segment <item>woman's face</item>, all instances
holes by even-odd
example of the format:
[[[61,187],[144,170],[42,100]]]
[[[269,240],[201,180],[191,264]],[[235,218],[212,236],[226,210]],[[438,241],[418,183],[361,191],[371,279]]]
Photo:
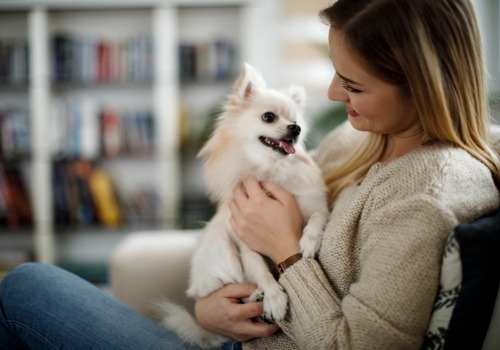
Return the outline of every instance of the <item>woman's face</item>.
[[[389,84],[370,73],[364,61],[356,55],[346,42],[341,31],[331,28],[329,35],[329,41],[330,55],[336,72],[328,91],[328,96],[330,100],[343,102],[346,108],[351,125],[357,130],[390,135],[413,135],[421,132],[421,125],[411,98],[403,98],[396,85]]]

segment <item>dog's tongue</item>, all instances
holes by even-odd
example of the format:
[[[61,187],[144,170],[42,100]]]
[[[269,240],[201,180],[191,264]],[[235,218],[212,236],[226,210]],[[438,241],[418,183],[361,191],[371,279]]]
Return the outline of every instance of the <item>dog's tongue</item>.
[[[295,150],[293,144],[286,142],[282,140],[280,140],[280,146],[284,149],[286,153],[290,154],[294,154],[295,152]]]

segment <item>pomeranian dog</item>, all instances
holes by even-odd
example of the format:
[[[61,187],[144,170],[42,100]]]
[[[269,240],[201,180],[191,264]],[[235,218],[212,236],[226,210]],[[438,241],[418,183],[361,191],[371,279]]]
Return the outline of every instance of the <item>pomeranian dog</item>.
[[[204,159],[204,175],[211,199],[217,203],[217,211],[205,228],[200,237],[191,262],[190,280],[187,295],[193,298],[205,297],[228,283],[254,282],[259,288],[247,299],[251,301],[262,300],[264,309],[263,320],[280,321],[286,316],[288,302],[287,294],[273,276],[264,258],[240,241],[231,228],[229,204],[234,187],[248,174],[252,174],[259,180],[278,184],[294,195],[306,223],[300,243],[303,257],[314,257],[320,246],[321,236],[328,214],[326,190],[320,170],[306,152],[303,141],[307,129],[303,117],[305,102],[305,90],[297,85],[280,91],[267,88],[264,79],[254,68],[246,64],[223,108],[212,136],[197,155]],[[229,339],[224,336],[207,331],[197,324],[196,320],[182,307],[164,300],[158,305],[163,315],[162,324],[186,342],[205,348],[217,347]]]

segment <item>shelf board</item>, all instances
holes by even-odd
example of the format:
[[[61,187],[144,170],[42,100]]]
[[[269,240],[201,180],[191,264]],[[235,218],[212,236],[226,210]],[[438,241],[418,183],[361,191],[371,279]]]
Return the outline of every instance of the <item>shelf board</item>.
[[[81,90],[90,89],[94,90],[99,89],[105,90],[110,89],[140,89],[151,88],[153,84],[152,81],[139,81],[135,82],[131,81],[122,81],[124,82],[116,81],[117,82],[112,81],[108,82],[51,82],[53,90],[58,91],[62,91]]]
[[[76,2],[73,0],[3,0],[0,4],[0,9],[14,11],[25,10],[37,7],[41,8],[60,9],[82,10],[89,9],[113,9],[118,8],[122,9],[127,8],[145,8],[161,6],[174,7],[204,7],[227,6],[238,6],[251,5],[257,3],[265,3],[265,0],[144,0],[140,1],[136,0],[87,0],[84,2]]]
[[[3,250],[17,250],[26,249],[31,251],[33,248],[33,239],[34,239],[32,234],[33,230],[28,228],[24,229],[18,229],[14,230],[3,227],[4,228],[0,228],[0,252]]]
[[[29,88],[29,86],[26,82],[26,84],[2,84],[4,83],[0,84],[0,92],[4,92],[23,93],[27,93]]]

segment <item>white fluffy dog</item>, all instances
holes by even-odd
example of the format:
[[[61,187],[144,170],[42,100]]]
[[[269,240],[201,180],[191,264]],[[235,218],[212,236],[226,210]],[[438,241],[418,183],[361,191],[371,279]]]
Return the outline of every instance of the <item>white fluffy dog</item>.
[[[248,174],[253,174],[257,179],[278,184],[294,194],[306,223],[300,243],[301,250],[304,257],[314,257],[317,252],[328,213],[326,190],[320,170],[306,152],[302,141],[306,130],[303,115],[306,94],[302,87],[293,86],[281,91],[269,89],[260,74],[247,63],[241,74],[218,119],[213,135],[198,155],[204,159],[205,178],[211,197],[218,205],[216,214],[207,225],[199,239],[192,261],[188,296],[195,298],[204,297],[229,283],[253,282],[259,287],[249,300],[260,300],[263,294],[264,318],[279,321],[285,317],[288,303],[287,295],[273,276],[263,257],[241,242],[231,228],[229,204],[234,187]],[[223,336],[204,330],[184,308],[169,302],[163,302],[160,306],[165,315],[162,325],[173,331],[185,341],[203,348],[216,347],[228,339]]]

